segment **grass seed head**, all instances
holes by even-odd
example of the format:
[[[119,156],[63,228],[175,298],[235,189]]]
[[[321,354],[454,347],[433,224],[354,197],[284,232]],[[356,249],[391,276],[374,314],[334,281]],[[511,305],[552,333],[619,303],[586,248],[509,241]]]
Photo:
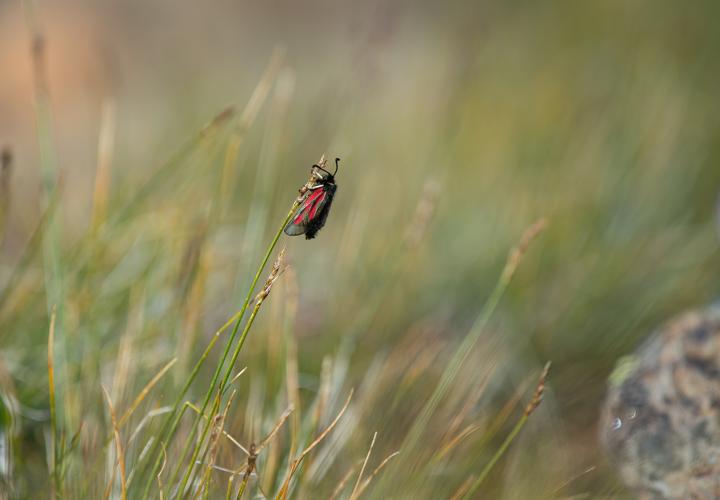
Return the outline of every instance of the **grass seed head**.
[[[256,295],[256,307],[259,307],[262,303],[269,295],[273,285],[287,267],[284,261],[285,249],[283,248],[278,255],[278,256],[273,265],[273,267],[261,291]]]
[[[545,388],[546,382],[551,364],[549,361],[545,366],[542,372],[535,390],[532,400],[529,402],[524,411],[525,416],[529,416],[535,411],[542,401],[543,395]]]

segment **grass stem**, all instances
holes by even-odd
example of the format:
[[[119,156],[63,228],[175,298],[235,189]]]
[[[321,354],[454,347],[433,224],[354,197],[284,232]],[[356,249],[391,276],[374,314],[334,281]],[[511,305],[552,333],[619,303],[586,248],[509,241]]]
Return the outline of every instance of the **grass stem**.
[[[533,397],[526,407],[521,417],[503,442],[483,469],[478,477],[462,498],[466,499],[470,499],[490,473],[490,472],[507,450],[510,445],[522,429],[530,416],[539,405],[541,401],[550,367],[550,363],[548,361],[541,375]]]

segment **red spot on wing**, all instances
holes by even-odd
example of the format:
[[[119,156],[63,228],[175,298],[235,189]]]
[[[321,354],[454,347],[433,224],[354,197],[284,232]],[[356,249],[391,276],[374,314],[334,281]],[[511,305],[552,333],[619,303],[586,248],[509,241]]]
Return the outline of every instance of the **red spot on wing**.
[[[299,211],[297,217],[293,218],[293,223],[297,226],[301,224],[307,210],[303,208],[303,209]]]
[[[296,216],[293,220],[293,224],[300,225],[307,221],[308,221],[315,217],[318,208],[325,196],[325,191],[322,189],[314,190],[303,203]]]
[[[301,210],[299,210],[297,215],[294,220],[291,222],[295,225],[299,225],[302,223],[306,210],[304,206]]]
[[[309,218],[311,221],[317,214],[318,210],[325,198],[326,194],[325,190],[320,190],[321,192],[316,198],[313,202],[312,207],[310,211]]]

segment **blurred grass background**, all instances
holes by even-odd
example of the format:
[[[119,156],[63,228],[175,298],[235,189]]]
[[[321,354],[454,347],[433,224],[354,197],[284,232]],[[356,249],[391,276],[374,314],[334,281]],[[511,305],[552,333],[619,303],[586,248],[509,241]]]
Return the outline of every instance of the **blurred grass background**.
[[[110,421],[100,384],[108,388],[115,406],[124,409],[167,361],[179,360],[127,424],[126,441],[148,411],[166,406],[215,331],[238,309],[260,257],[314,162],[324,153],[342,158],[337,195],[328,223],[315,241],[283,237],[291,266],[262,310],[238,365],[246,367],[226,430],[245,443],[262,438],[293,399],[287,387],[288,362],[297,348],[300,426],[311,430],[331,420],[353,386],[357,395],[336,435],[306,467],[295,496],[324,499],[365,454],[375,431],[379,432],[369,470],[396,449],[494,286],[510,248],[533,221],[546,215],[550,225],[529,252],[461,377],[424,434],[422,453],[396,457],[365,495],[447,499],[482,468],[519,414],[546,359],[554,361],[546,400],[482,489],[489,499],[624,495],[596,444],[597,422],[607,376],[616,360],[672,314],[716,299],[720,261],[713,213],[720,180],[719,28],[717,2],[467,2],[193,2],[174,0],[111,2],[64,0],[36,4],[37,30],[44,34],[51,132],[45,136],[32,60],[32,9],[17,2],[0,1],[0,140],[14,155],[1,185],[0,252],[0,475],[11,496],[26,497],[40,485],[49,489],[47,343],[50,307],[57,304],[56,370],[61,424],[68,441],[83,424],[67,474],[69,496],[100,497],[111,474]],[[276,491],[290,443],[286,432],[257,464],[263,490]],[[224,443],[217,464],[237,469],[245,458]],[[446,453],[441,450],[461,429],[478,427]],[[212,374],[207,368],[187,398],[195,401]],[[126,451],[137,457],[140,438]],[[218,485],[228,479],[216,470]]]

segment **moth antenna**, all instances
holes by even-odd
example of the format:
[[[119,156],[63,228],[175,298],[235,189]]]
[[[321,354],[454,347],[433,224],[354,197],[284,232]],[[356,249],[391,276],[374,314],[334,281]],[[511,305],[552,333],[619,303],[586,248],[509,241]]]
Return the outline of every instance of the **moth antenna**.
[[[339,163],[341,159],[336,157],[335,160],[335,173],[334,171],[333,176],[335,176],[336,175],[339,168]]]
[[[334,176],[335,174],[331,174],[329,171],[318,165],[313,165],[313,167],[318,169],[326,173],[330,176]],[[337,165],[336,163],[336,168],[335,173],[337,172]]]

